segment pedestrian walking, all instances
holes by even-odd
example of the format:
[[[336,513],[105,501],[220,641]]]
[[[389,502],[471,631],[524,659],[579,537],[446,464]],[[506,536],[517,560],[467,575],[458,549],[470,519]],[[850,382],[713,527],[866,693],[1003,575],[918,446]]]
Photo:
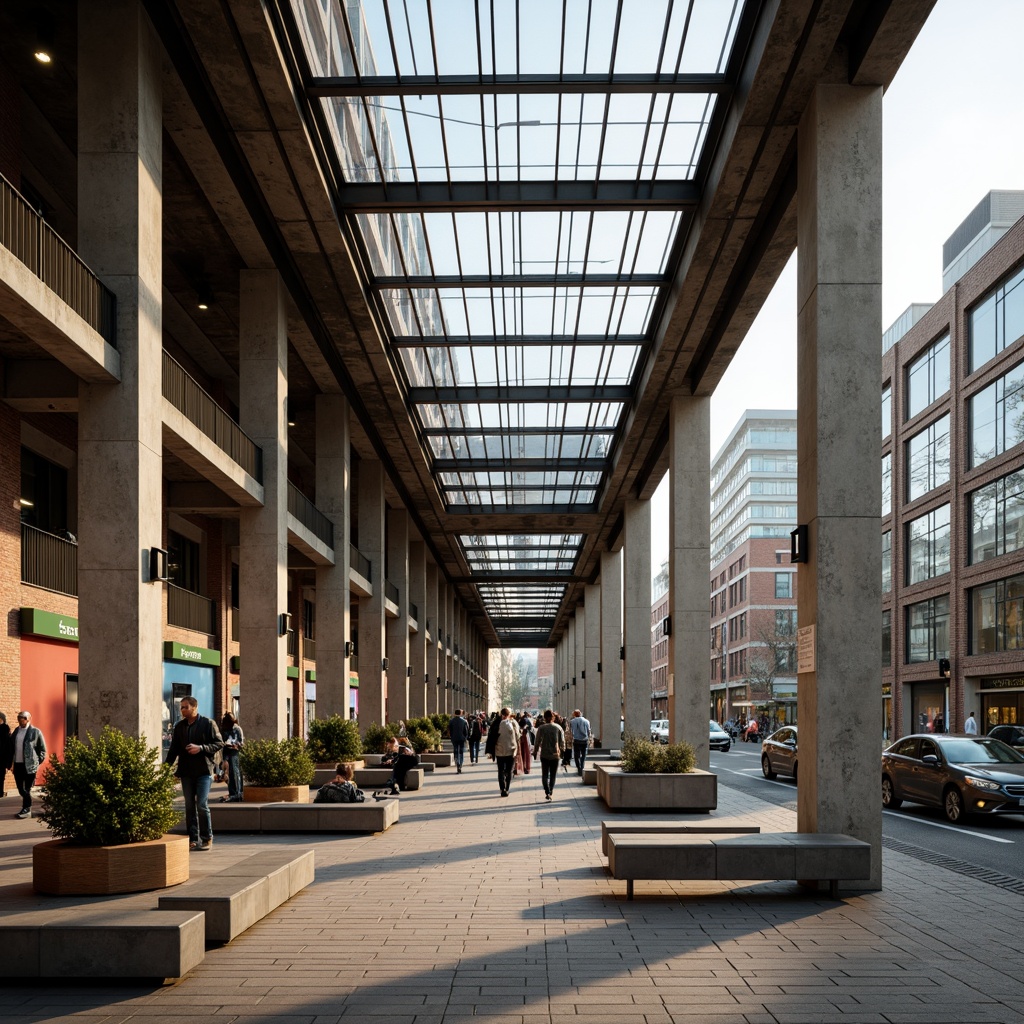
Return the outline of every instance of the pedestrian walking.
[[[18,726],[11,735],[13,774],[16,786],[22,798],[22,809],[16,814],[17,818],[24,819],[32,817],[32,789],[35,784],[36,773],[45,762],[47,755],[47,750],[44,736],[39,729],[31,725],[31,714],[23,709],[17,714]]]
[[[560,758],[565,750],[565,737],[563,729],[554,722],[555,715],[551,709],[546,709],[543,716],[545,722],[537,730],[533,754],[540,758],[543,786],[547,801],[551,801]]]
[[[173,764],[177,761],[176,774],[180,781],[185,802],[186,824],[190,839],[190,850],[197,852],[210,850],[212,845],[212,822],[208,803],[214,768],[214,757],[223,747],[224,743],[216,723],[198,713],[198,702],[194,696],[184,696],[180,702],[181,719],[174,728],[166,763]]]
[[[6,715],[0,711],[0,797],[6,797],[6,772],[12,768],[13,760],[13,745],[10,728],[7,723]]]
[[[509,793],[514,765],[520,742],[520,730],[508,707],[501,710],[495,737],[494,758],[497,762],[499,787],[501,797],[507,797]]]
[[[224,744],[222,751],[224,772],[228,786],[228,796],[221,798],[221,802],[242,802],[244,785],[240,765],[239,752],[244,742],[244,733],[235,716],[226,712],[221,721],[220,729]]]
[[[520,743],[520,760],[524,774],[530,774],[532,763],[532,750],[535,733],[532,720],[528,714],[524,714],[519,724],[521,732]]]
[[[457,769],[457,773],[461,774],[463,766],[465,747],[470,735],[470,727],[465,717],[462,709],[456,709],[454,714],[449,723],[449,736],[453,746],[454,758]]]
[[[978,724],[973,711],[971,711],[968,718],[965,722],[964,730],[967,735],[977,735],[978,731]]]
[[[470,724],[469,741],[468,739],[470,760],[471,764],[479,762],[480,744],[483,737],[483,720],[481,715],[475,715]]]
[[[572,741],[573,758],[578,774],[582,776],[592,731],[590,723],[582,714],[581,709],[575,709],[569,723]]]

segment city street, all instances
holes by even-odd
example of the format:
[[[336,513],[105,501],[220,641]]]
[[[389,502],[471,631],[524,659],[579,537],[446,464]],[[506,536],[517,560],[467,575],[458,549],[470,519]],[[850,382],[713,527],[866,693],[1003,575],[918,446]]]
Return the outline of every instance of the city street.
[[[968,817],[965,824],[954,826],[947,823],[939,809],[906,803],[899,811],[883,811],[883,841],[886,846],[911,856],[977,877],[986,877],[983,873],[992,872],[1016,881],[1024,892],[1024,814],[998,817]],[[711,769],[719,774],[719,784],[740,790],[781,806],[796,810],[796,786],[793,780],[781,776],[775,780],[764,779],[760,766],[760,744],[742,742],[734,745],[728,753],[711,751]]]

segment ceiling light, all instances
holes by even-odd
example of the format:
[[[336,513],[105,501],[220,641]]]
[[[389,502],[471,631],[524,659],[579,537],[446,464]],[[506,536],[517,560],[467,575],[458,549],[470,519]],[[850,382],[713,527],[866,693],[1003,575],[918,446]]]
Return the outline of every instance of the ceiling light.
[[[33,54],[36,60],[43,64],[47,64],[51,63],[52,59],[51,55],[46,50],[39,48]]]
[[[207,283],[202,283],[197,290],[197,308],[203,311],[207,311],[213,303],[214,299],[212,290]]]
[[[20,505],[24,507],[34,507],[34,503],[30,500],[25,498],[20,498]]]

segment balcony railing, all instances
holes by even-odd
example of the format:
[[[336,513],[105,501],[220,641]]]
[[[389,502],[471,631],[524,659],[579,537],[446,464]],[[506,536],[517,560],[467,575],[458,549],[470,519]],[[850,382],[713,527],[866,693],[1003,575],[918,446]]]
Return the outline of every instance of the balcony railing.
[[[252,441],[229,415],[168,352],[163,351],[162,393],[164,397],[204,434],[257,481],[263,483],[262,449]]]
[[[116,299],[74,252],[6,179],[0,176],[0,243],[22,262],[27,268],[73,309],[111,345],[116,347]]]
[[[400,596],[398,587],[389,580],[384,580],[384,590],[385,598],[396,605],[399,605]]]
[[[307,661],[316,662],[316,641],[313,639],[308,637],[304,637],[303,642],[303,659]]]
[[[169,583],[167,586],[168,606],[167,618],[168,624],[211,635],[217,634],[216,617],[216,604],[213,600]]]
[[[289,481],[288,490],[288,512],[327,546],[333,549],[334,543],[334,532],[333,523],[300,491]]]
[[[21,525],[22,553],[21,582],[74,597],[78,597],[77,572],[77,544],[24,523]]]
[[[355,546],[350,544],[350,564],[363,578],[372,583],[372,566],[370,560],[363,555]]]
[[[294,657],[298,657],[298,636],[297,632],[293,630],[289,630],[287,634],[287,639],[286,650],[288,655]]]

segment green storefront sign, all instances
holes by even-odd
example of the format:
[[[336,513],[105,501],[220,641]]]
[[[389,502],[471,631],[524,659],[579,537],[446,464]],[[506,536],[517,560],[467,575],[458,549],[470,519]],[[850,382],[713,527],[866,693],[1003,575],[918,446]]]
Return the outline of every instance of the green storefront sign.
[[[21,612],[21,635],[49,638],[77,644],[79,640],[79,621],[75,617],[59,615],[34,608],[22,607]]]
[[[221,665],[221,655],[220,651],[187,645],[181,643],[177,641],[165,641],[163,645],[163,652],[164,660],[217,667]]]

